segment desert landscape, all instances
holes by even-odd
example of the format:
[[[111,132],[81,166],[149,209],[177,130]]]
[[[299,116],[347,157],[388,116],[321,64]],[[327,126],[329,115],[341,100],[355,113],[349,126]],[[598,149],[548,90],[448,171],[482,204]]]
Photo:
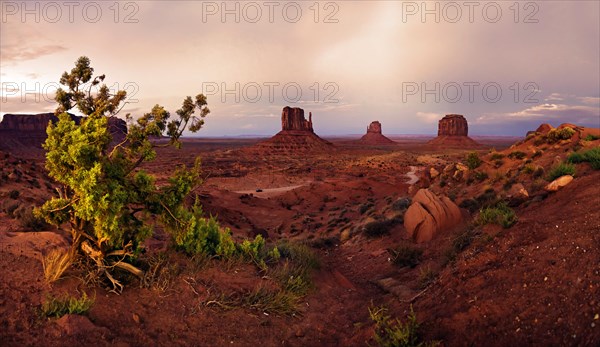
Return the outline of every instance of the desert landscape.
[[[190,1],[174,4],[164,1],[66,2],[0,1],[0,346],[600,346],[600,2],[576,1],[566,2],[317,1],[311,2]]]
[[[467,136],[467,121],[459,115],[440,119],[438,138],[407,143],[394,142],[370,127],[365,138],[324,140],[315,134],[302,109],[285,107],[282,112],[282,131],[270,139],[220,140],[184,139],[182,149],[168,148],[158,150],[158,159],[142,166],[163,181],[174,164],[193,165],[195,156],[202,156],[203,184],[194,190],[207,214],[215,216],[239,240],[261,236],[269,244],[284,245],[290,242],[304,246],[318,266],[310,272],[310,287],[286,306],[275,298],[250,304],[243,300],[260,288],[275,288],[273,273],[247,261],[185,257],[174,249],[165,233],[158,229],[145,243],[140,260],[149,266],[144,280],[129,278],[119,296],[104,281],[91,276],[84,263],[70,267],[59,281],[47,283],[41,260],[54,249],[67,248],[71,241],[67,228],[52,228],[32,215],[31,209],[47,200],[58,186],[44,171],[43,131],[53,115],[7,115],[0,125],[2,169],[1,255],[2,340],[5,345],[72,344],[194,344],[200,341],[207,345],[357,345],[374,344],[375,325],[368,308],[386,306],[390,315],[404,318],[413,310],[417,318],[419,339],[444,345],[477,345],[538,344],[596,345],[600,340],[598,328],[600,263],[599,156],[600,130],[563,123],[558,129],[545,124],[521,139],[488,139],[479,143]],[[84,293],[95,300],[86,315],[67,314],[59,318],[44,318],[40,308],[49,296],[80,296]],[[577,174],[554,173],[558,165],[572,165]],[[577,154],[587,153],[590,160],[573,160]]]

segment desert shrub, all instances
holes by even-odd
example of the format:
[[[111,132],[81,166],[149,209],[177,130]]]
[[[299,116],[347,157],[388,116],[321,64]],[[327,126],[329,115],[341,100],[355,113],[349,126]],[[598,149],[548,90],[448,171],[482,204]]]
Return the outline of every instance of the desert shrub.
[[[490,159],[493,160],[497,160],[502,159],[506,156],[504,154],[496,152],[494,152],[493,154],[492,152]]]
[[[170,256],[166,253],[162,252],[151,256],[146,261],[148,268],[145,272],[144,280],[141,282],[142,287],[149,288],[164,292],[169,288],[175,279],[181,272],[181,270],[178,264],[170,261]],[[192,268],[196,273],[206,266],[209,258],[204,255],[194,255],[191,260]]]
[[[376,220],[368,223],[363,226],[363,232],[366,236],[371,237],[378,237],[389,233],[389,230],[394,224],[393,220],[387,219],[382,219],[380,220]]]
[[[488,207],[481,210],[477,218],[477,222],[479,225],[494,224],[500,225],[504,228],[509,228],[517,222],[517,217],[514,211],[503,202],[501,202],[492,207]]]
[[[20,195],[20,191],[16,190],[11,190],[8,195],[10,199],[17,199]]]
[[[546,136],[547,140],[549,143],[553,143],[557,142],[561,140],[565,140],[569,139],[575,134],[575,130],[571,128],[567,127],[560,129],[554,129],[550,130]]]
[[[393,211],[401,211],[405,210],[410,206],[411,202],[411,198],[407,197],[403,197],[405,198],[400,198],[394,202],[393,203],[391,207]]]
[[[584,139],[586,141],[594,141],[600,139],[600,137],[592,134],[588,134]]]
[[[429,267],[425,268],[420,270],[418,280],[419,286],[422,290],[423,289],[430,285],[430,284],[434,282],[438,274],[434,270]]]
[[[480,206],[486,206],[491,204],[495,204],[498,198],[496,193],[494,189],[492,188],[488,188],[480,195],[475,198],[475,199],[479,205]]]
[[[542,151],[538,151],[536,150],[532,155],[532,157],[530,158],[534,159],[541,156],[543,152]]]
[[[70,267],[73,262],[73,254],[68,251],[60,249],[53,250],[47,255],[42,258],[42,263],[44,274],[44,278],[48,283],[52,283],[56,281],[61,278],[66,270]]]
[[[440,188],[441,187],[445,187],[447,184],[446,180],[442,178],[439,183]]]
[[[472,152],[468,154],[466,158],[467,167],[472,170],[476,169],[478,167],[482,164],[482,160],[479,157],[478,153],[476,152]]]
[[[372,203],[368,202],[361,205],[360,204],[359,210],[358,210],[361,215],[368,211],[372,206],[373,208],[374,204]]]
[[[565,175],[569,175],[574,176],[576,172],[576,170],[575,165],[568,163],[560,163],[552,168],[548,173],[546,178],[548,181],[552,181],[560,177]]]
[[[229,229],[221,227],[215,217],[206,218],[202,217],[200,205],[196,205],[193,212],[189,213],[186,217],[189,222],[187,230],[183,232],[174,235],[174,241],[176,248],[190,255],[199,254],[203,254],[211,256],[229,257],[234,254],[236,247],[231,237]]]
[[[471,213],[479,209],[479,203],[474,199],[464,199],[459,205],[459,207],[469,210]]]
[[[497,168],[501,167],[504,163],[504,161],[499,159],[499,160],[494,161],[494,166]]]
[[[302,267],[309,269],[316,269],[320,267],[320,262],[318,258],[307,245],[300,243],[283,242],[277,244],[278,253],[280,254],[280,258],[288,260]]]
[[[479,172],[475,171],[473,174],[474,178],[480,182],[481,182],[488,178],[488,174],[485,172]]]
[[[577,152],[573,153],[568,157],[567,161],[570,163],[576,163],[589,162],[594,170],[600,170],[600,147],[595,147],[595,148],[588,150],[584,152]]]
[[[391,259],[392,263],[400,267],[405,267],[407,266],[413,268],[417,266],[420,262],[423,252],[421,248],[415,246],[409,245],[402,245],[392,249],[388,249],[389,254],[391,255]]]
[[[526,174],[531,174],[535,171],[535,167],[532,165],[528,165],[530,164],[526,165],[522,168],[522,172]]]
[[[34,231],[38,231],[43,230],[49,227],[49,226],[44,219],[34,213],[34,209],[30,206],[26,207],[21,205],[17,210],[14,211],[14,216],[19,222],[22,227],[28,230]]]
[[[374,335],[374,339],[378,346],[387,347],[402,347],[425,346],[437,346],[438,342],[423,342],[419,337],[419,324],[411,305],[411,310],[405,322],[397,318],[393,318],[387,314],[388,310],[385,306],[380,307],[370,307],[369,312],[370,318],[375,324]]]
[[[533,172],[532,173],[532,177],[535,178],[539,178],[543,176],[545,172],[544,168],[541,166],[537,166]]]
[[[509,158],[514,159],[522,159],[526,157],[526,153],[525,153],[521,151],[512,151],[508,156]]]
[[[49,317],[61,317],[67,314],[77,314],[82,315],[86,314],[93,305],[95,300],[94,298],[89,298],[85,292],[79,299],[71,296],[53,297],[48,296],[42,304],[42,315]]]
[[[1,204],[1,210],[7,214],[12,218],[14,218],[14,213],[20,206],[21,205],[19,201],[9,200],[3,200]]]

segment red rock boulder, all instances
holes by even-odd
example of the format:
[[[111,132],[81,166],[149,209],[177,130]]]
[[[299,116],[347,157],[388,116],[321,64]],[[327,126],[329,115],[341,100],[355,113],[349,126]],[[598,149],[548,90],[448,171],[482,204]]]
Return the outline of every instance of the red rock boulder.
[[[420,189],[413,198],[412,203],[404,215],[404,225],[409,235],[415,242],[420,243],[431,241],[439,232],[445,231],[462,222],[462,216],[460,210],[457,205],[448,198],[444,196],[440,197],[437,196],[427,189]]]

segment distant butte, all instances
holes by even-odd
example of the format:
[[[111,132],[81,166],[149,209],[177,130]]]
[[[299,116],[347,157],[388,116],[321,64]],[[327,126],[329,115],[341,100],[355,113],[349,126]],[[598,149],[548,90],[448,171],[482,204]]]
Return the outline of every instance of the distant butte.
[[[318,151],[329,150],[334,148],[333,144],[321,138],[314,133],[312,117],[312,113],[309,113],[309,119],[305,120],[304,110],[300,108],[292,108],[287,106],[282,109],[281,121],[282,125],[282,130],[270,139],[261,142],[254,146],[254,148],[270,152],[286,152],[309,151]]]
[[[380,121],[373,121],[367,128],[367,133],[359,140],[362,144],[371,145],[392,145],[396,143],[382,134],[382,127]]]
[[[25,149],[27,148],[40,149],[47,136],[46,129],[50,122],[57,122],[58,120],[54,113],[42,113],[38,114],[5,114],[0,124],[0,149],[6,150]],[[116,117],[108,117],[108,126],[110,131],[113,136],[113,141],[122,141],[125,137],[127,133],[127,125],[125,121]],[[78,116],[68,113],[76,124],[81,123],[82,117]]]
[[[428,142],[428,145],[451,147],[478,147],[482,146],[468,136],[468,123],[464,116],[456,114],[448,114],[439,121],[438,128],[438,136],[434,139]]]

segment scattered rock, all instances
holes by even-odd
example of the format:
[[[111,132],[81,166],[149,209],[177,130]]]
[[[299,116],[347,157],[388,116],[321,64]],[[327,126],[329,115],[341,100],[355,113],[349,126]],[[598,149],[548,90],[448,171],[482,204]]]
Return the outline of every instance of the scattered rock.
[[[525,188],[521,183],[515,183],[517,184],[513,184],[507,193],[507,197],[509,201],[509,206],[517,206],[524,202],[529,198],[529,194]]]
[[[434,179],[439,176],[440,172],[436,170],[436,169],[432,167],[429,171],[431,179]]]
[[[556,179],[546,186],[544,189],[549,192],[555,192],[567,185],[574,179],[574,177],[570,175],[565,175]]]

